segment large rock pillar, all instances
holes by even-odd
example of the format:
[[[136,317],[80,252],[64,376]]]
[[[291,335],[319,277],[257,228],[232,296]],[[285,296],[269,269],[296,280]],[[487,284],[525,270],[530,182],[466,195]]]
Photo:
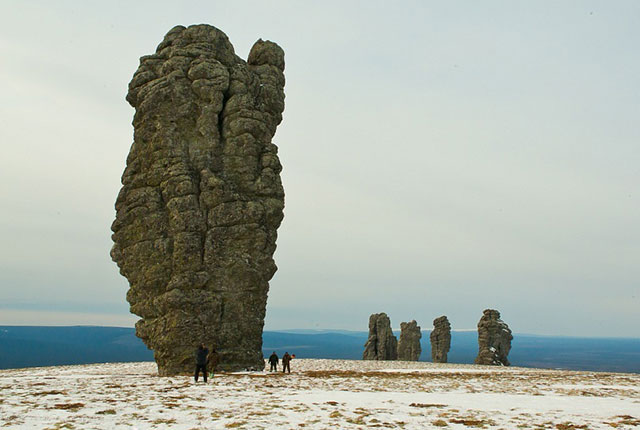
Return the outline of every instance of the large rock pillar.
[[[448,358],[447,358],[451,343],[451,326],[446,316],[437,317],[433,322],[434,328],[430,335],[432,363],[447,363]]]
[[[143,57],[129,85],[127,100],[134,108],[134,138],[122,178],[122,188],[116,200],[116,218],[112,226],[114,245],[110,254],[131,286],[127,294],[131,312],[141,317],[136,326],[136,334],[152,349],[161,375],[169,375],[193,369],[195,347],[202,342],[220,352],[220,368],[230,370],[263,368],[262,335],[269,282],[277,269],[272,257],[276,247],[277,230],[283,218],[284,193],[280,178],[281,166],[272,140],[284,108],[284,51],[275,43],[259,40],[253,46],[246,62],[237,56],[226,35],[210,25],[194,25],[187,28],[178,26],[169,31],[154,53]]]
[[[407,361],[418,361],[422,350],[421,349],[420,340],[422,336],[421,329],[413,319],[411,322],[401,322],[401,332],[398,344],[398,360]]]
[[[391,327],[390,320],[385,313],[371,314],[369,321],[369,336],[365,345],[365,349],[363,355],[363,360],[396,360],[398,355],[397,350],[397,339],[393,334]]]
[[[478,325],[478,333],[479,353],[475,360],[476,364],[505,366],[509,366],[510,364],[507,358],[511,348],[512,333],[507,324],[500,319],[500,314],[497,310],[489,309],[485,309]]]

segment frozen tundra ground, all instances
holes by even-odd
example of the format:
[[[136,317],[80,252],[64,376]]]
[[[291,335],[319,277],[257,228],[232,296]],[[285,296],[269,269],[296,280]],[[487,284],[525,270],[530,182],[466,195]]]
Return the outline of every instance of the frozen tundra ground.
[[[192,376],[158,377],[154,363],[121,363],[0,370],[0,428],[41,429],[217,429],[235,428],[256,429],[360,429],[379,428],[412,429],[438,428],[537,429],[640,429],[640,375],[475,366],[471,365],[397,362],[297,359],[292,362],[292,374],[262,372],[220,374],[207,384],[194,382]]]

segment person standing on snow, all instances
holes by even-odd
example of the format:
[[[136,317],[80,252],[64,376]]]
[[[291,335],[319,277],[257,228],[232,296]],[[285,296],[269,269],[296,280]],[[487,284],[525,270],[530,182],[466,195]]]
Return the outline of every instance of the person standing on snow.
[[[283,374],[286,370],[289,374],[290,372],[290,362],[292,358],[287,351],[285,353],[282,358]]]
[[[203,377],[205,384],[207,381],[207,365],[209,350],[203,345],[205,344],[200,344],[196,352],[196,365],[194,377],[196,383],[198,382],[199,372],[202,371],[203,373]]]
[[[269,358],[270,367],[270,371],[277,371],[277,366],[279,362],[279,359],[275,351],[274,351],[270,357]]]
[[[213,378],[220,359],[219,355],[213,347],[208,357],[208,363],[210,370],[210,377]]]

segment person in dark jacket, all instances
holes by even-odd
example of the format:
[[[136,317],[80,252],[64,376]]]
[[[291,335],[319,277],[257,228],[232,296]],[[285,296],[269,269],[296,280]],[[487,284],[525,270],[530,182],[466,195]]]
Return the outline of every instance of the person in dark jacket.
[[[286,370],[289,374],[290,372],[290,362],[292,358],[287,351],[285,353],[282,358],[283,374]]]
[[[202,343],[198,348],[196,352],[196,365],[194,377],[196,382],[198,382],[199,372],[202,371],[203,373],[203,377],[205,384],[207,381],[207,363],[209,351]]]
[[[277,371],[277,366],[279,362],[279,359],[275,351],[274,351],[270,357],[269,358],[270,367],[270,371]]]

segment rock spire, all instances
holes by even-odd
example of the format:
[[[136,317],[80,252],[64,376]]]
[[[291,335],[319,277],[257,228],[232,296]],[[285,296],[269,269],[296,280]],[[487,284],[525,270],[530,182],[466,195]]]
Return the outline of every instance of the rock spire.
[[[116,201],[116,218],[112,225],[114,245],[110,254],[131,286],[127,294],[131,312],[141,317],[136,326],[136,334],[152,349],[161,375],[192,371],[196,346],[202,343],[219,351],[221,369],[263,369],[262,334],[269,281],[277,269],[272,257],[276,247],[277,230],[283,218],[284,193],[280,178],[281,166],[272,140],[284,108],[284,51],[274,42],[259,40],[253,45],[246,62],[237,56],[227,36],[217,28],[207,25],[194,25],[189,27],[177,26],[168,32],[153,54],[142,57],[130,84],[126,100],[135,108],[133,141],[122,178],[122,187]]]
[[[447,363],[447,356],[450,349],[451,341],[451,326],[446,316],[437,317],[433,322],[434,328],[430,334],[431,354],[432,362],[437,363]]]
[[[398,344],[398,360],[407,361],[418,361],[422,350],[421,349],[420,340],[422,336],[421,329],[413,319],[411,322],[401,322],[401,332]]]
[[[512,333],[507,324],[500,319],[500,314],[497,310],[489,309],[485,309],[478,325],[478,333],[479,353],[475,360],[475,364],[509,366],[510,364],[507,358],[511,348]]]
[[[397,352],[397,340],[392,331],[391,327],[390,320],[385,313],[371,314],[369,321],[369,336],[365,345],[365,349],[363,355],[363,360],[396,360],[398,355]]]

